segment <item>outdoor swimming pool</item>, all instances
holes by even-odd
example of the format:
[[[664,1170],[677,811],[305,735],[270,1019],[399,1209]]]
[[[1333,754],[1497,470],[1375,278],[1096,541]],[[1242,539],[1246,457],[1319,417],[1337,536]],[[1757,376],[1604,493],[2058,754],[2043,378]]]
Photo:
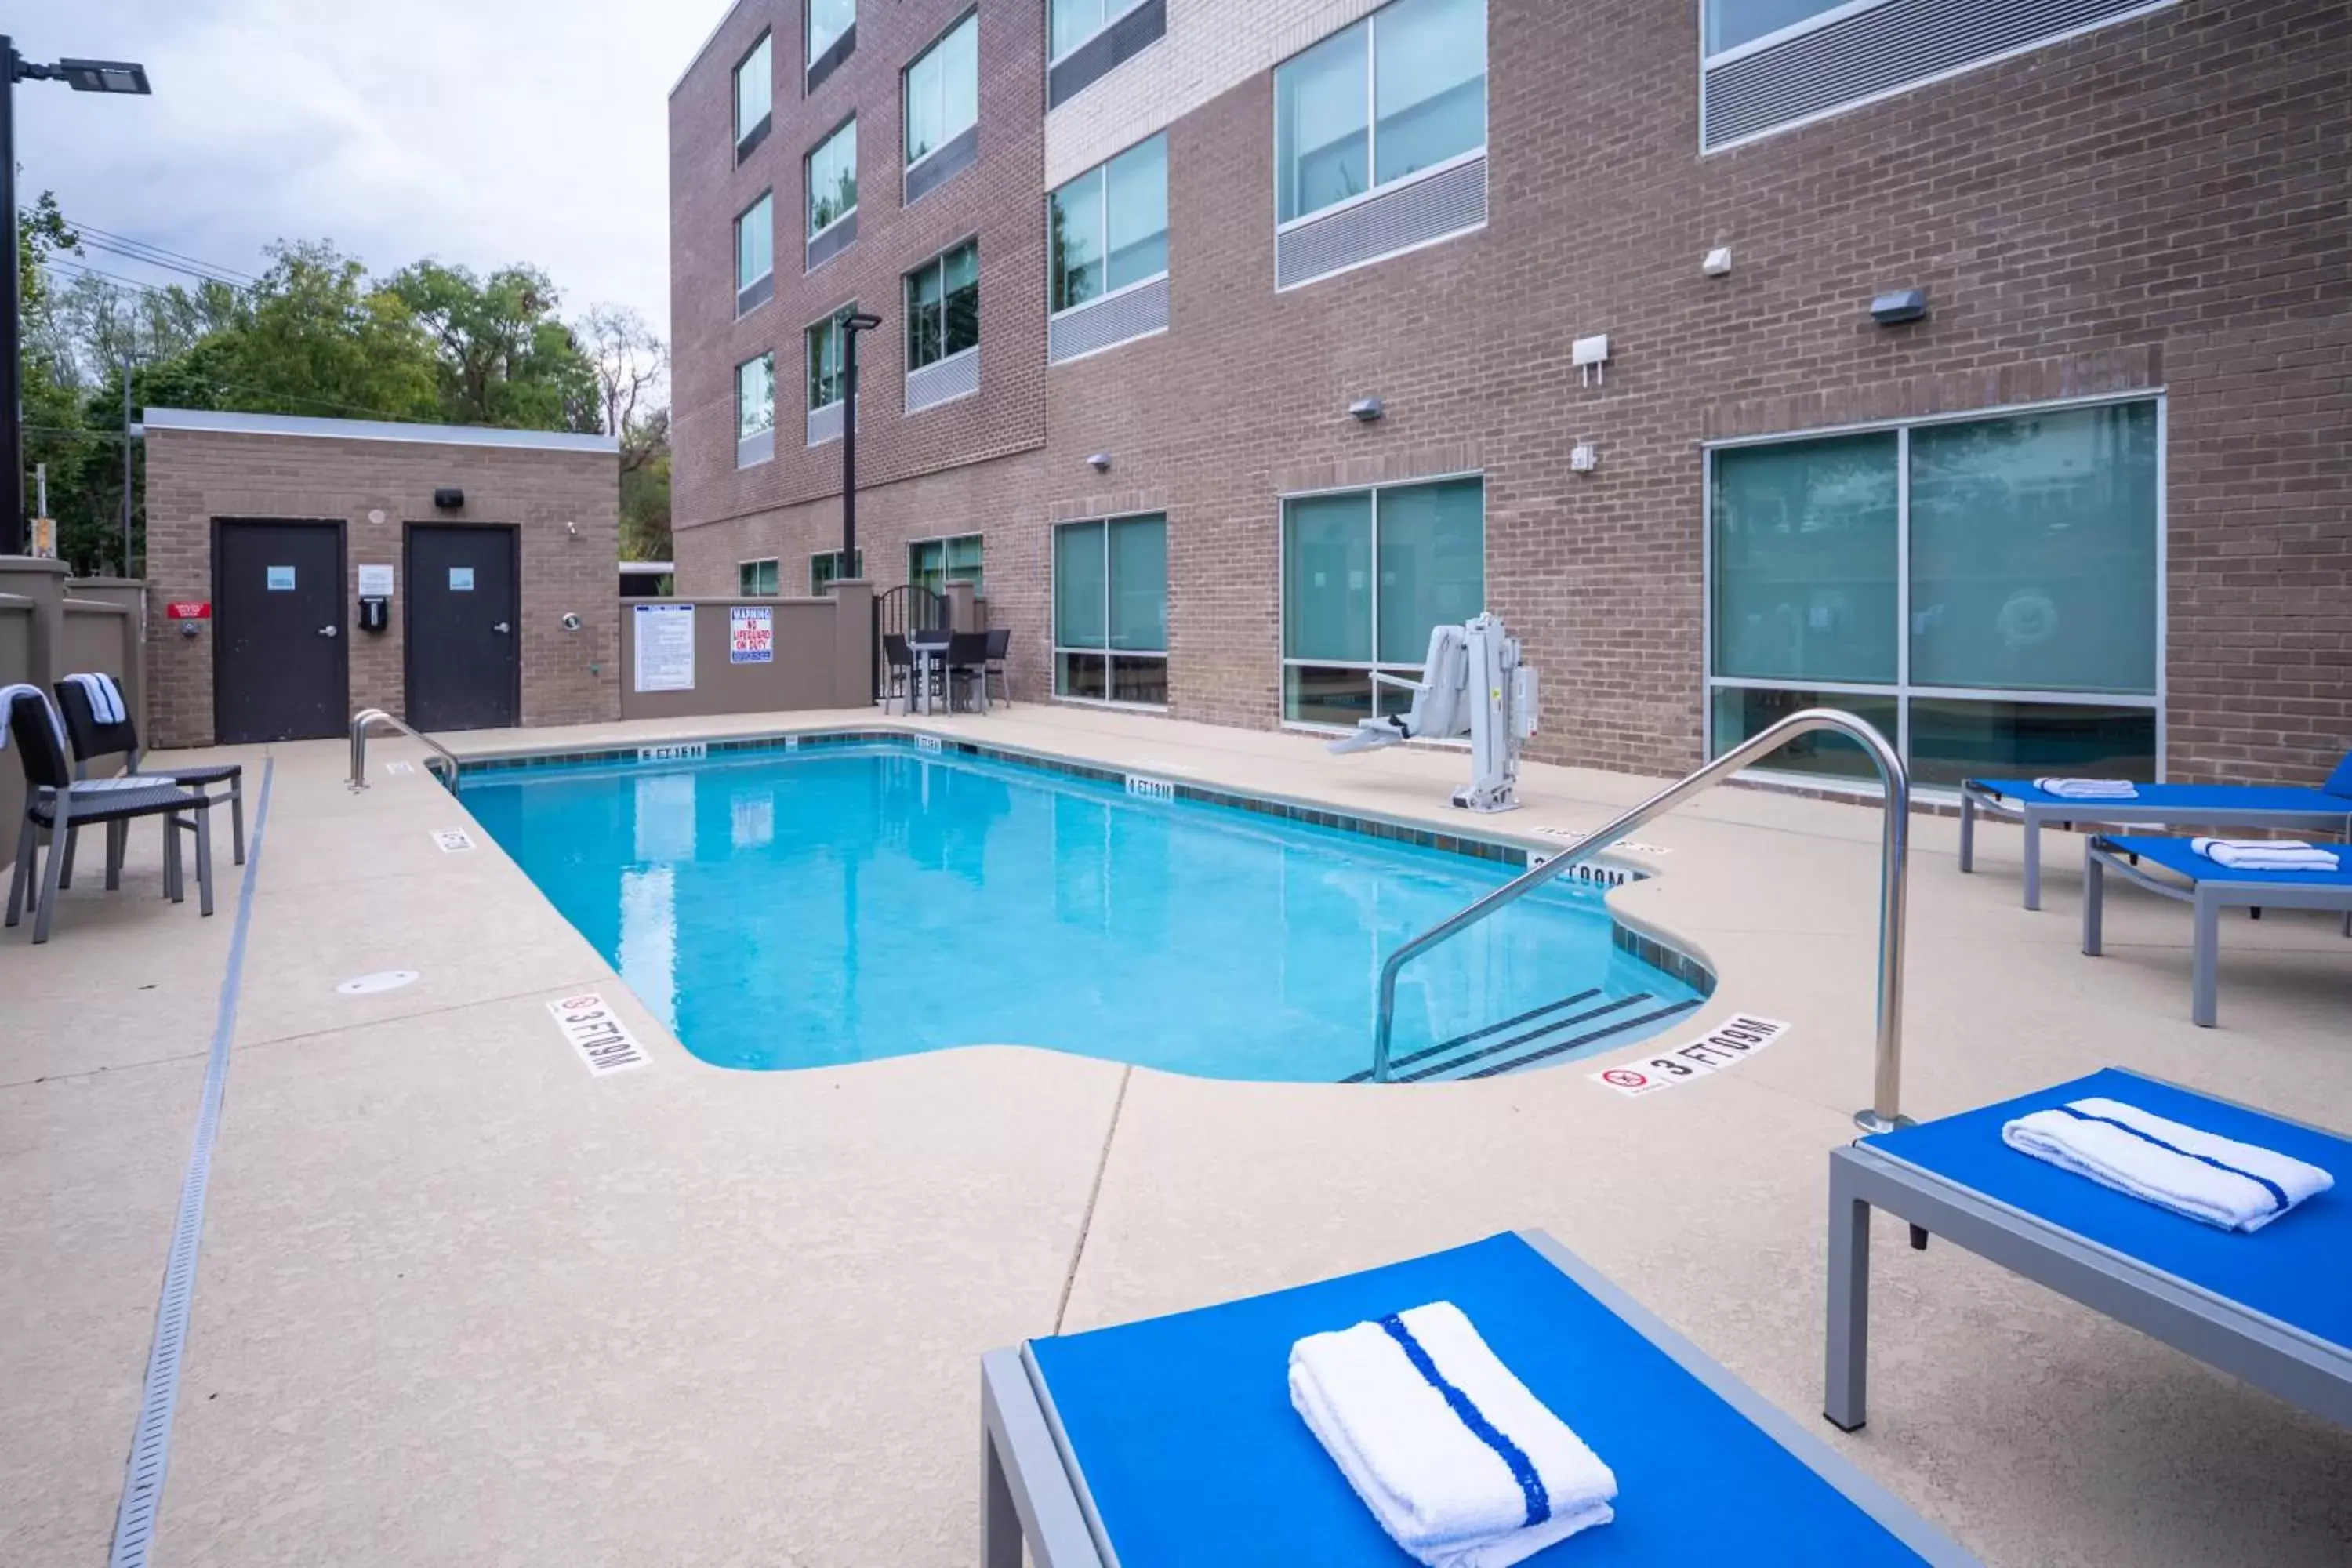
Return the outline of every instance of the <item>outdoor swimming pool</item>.
[[[911,742],[866,741],[729,754],[689,763],[588,763],[469,771],[459,785],[467,808],[697,1056],[719,1066],[761,1069],[834,1065],[975,1043],[1036,1045],[1207,1077],[1336,1081],[1369,1067],[1379,969],[1387,952],[1517,872],[1516,865],[1194,800],[1137,798],[1125,786],[998,758],[919,751]],[[1531,895],[1407,967],[1398,994],[1397,1077],[1461,1077],[1558,1062],[1649,1034],[1696,1005],[1698,991],[1618,945],[1599,889],[1561,882]]]

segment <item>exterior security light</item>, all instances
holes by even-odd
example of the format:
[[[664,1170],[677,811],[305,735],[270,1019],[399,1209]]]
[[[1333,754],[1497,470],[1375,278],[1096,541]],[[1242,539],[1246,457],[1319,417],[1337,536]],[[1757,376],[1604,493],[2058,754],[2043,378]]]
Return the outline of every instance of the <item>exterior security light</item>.
[[[855,332],[876,330],[883,324],[881,319],[872,312],[855,312],[844,320],[843,324],[845,330]]]
[[[436,509],[449,510],[463,509],[465,498],[462,489],[452,487],[446,487],[435,489],[433,496],[433,504]]]
[[[134,62],[64,58],[53,69],[73,90],[149,96],[151,89],[143,65]],[[34,74],[31,68],[23,73],[28,76]]]
[[[1085,461],[1097,472],[1107,472],[1111,466],[1112,455],[1106,451],[1090,455]]]
[[[1360,422],[1371,423],[1383,417],[1385,410],[1382,400],[1377,397],[1369,397],[1357,400],[1350,404],[1348,410],[1349,414]]]
[[[1923,289],[1913,289],[1880,294],[1872,300],[1871,309],[1873,319],[1882,327],[1923,320],[1927,314],[1927,298]]]
[[[1702,260],[1702,274],[1710,277],[1720,277],[1728,275],[1732,268],[1732,252],[1728,247],[1719,247],[1707,251]]]

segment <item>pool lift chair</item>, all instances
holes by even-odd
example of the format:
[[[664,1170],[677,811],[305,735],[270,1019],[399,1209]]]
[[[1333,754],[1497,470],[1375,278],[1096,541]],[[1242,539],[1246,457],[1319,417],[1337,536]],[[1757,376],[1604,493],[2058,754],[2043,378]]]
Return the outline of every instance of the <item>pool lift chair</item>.
[[[1372,680],[1413,693],[1409,711],[1361,720],[1354,731],[1329,744],[1328,751],[1339,754],[1388,748],[1410,740],[1470,737],[1473,783],[1453,794],[1453,805],[1475,812],[1496,813],[1517,808],[1516,788],[1523,743],[1538,731],[1538,671],[1521,662],[1519,644],[1493,615],[1483,613],[1465,625],[1441,625],[1433,629],[1421,682],[1374,670]]]

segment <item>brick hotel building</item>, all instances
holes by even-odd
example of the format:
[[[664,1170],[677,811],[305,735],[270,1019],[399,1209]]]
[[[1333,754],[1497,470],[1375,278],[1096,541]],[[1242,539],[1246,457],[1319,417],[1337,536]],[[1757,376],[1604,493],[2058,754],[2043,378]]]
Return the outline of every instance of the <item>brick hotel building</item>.
[[[670,112],[677,587],[686,595],[810,594],[853,570],[884,588],[972,579],[1013,641],[1021,696],[1134,705],[1218,724],[1337,726],[1373,710],[1373,669],[1413,670],[1433,625],[1493,608],[1543,672],[1543,758],[1670,773],[1799,705],[1829,701],[1881,723],[1927,784],[2012,770],[2314,780],[2352,745],[2352,15],[2340,0],[739,0],[674,90]],[[840,560],[841,318],[855,308],[884,318],[860,342],[859,563]],[[1831,740],[1774,765],[1818,779],[1858,776],[1860,755]]]

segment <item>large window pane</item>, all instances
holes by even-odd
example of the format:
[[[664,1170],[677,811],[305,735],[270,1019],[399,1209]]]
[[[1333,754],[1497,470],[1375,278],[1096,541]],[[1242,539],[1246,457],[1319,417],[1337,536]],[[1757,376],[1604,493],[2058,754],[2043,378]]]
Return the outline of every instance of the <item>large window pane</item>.
[[[1723,51],[1836,7],[1845,0],[1705,0],[1705,51],[1709,54]]]
[[[856,0],[807,0],[807,63],[813,65],[856,23]]]
[[[2049,775],[2153,779],[2157,776],[2156,715],[2151,709],[2119,709],[2089,704],[1983,701],[1915,697],[1911,702],[1911,767],[1914,779],[1921,784],[1954,785],[1969,776],[2032,777]]]
[[[2153,694],[2156,681],[2157,511],[2158,467],[2155,405],[2140,403],[1915,428],[1910,437],[1912,683],[1965,688]]]
[[[774,231],[772,195],[764,195],[737,220],[737,289],[740,290],[772,272]]]
[[[738,371],[739,441],[773,428],[773,354],[763,354],[740,365]]]
[[[982,586],[984,541],[982,534],[970,534],[949,539],[945,543],[946,579],[951,582],[970,582],[977,590]]]
[[[1731,449],[1717,453],[1713,480],[1715,674],[1760,679],[1893,683],[1897,677],[1897,436],[1889,432],[1836,439]]]
[[[1387,183],[1484,145],[1486,134],[1486,0],[1400,0],[1373,18],[1376,183]]]
[[[1713,744],[1716,756],[1783,719],[1809,708],[1830,708],[1848,713],[1875,727],[1892,746],[1898,739],[1898,705],[1896,698],[1822,693],[1810,690],[1717,688],[1713,694]],[[1877,768],[1868,753],[1848,737],[1830,731],[1817,731],[1801,736],[1753,765],[1759,769],[1876,783]]]
[[[1098,31],[1104,19],[1105,0],[1049,0],[1049,58],[1057,58]],[[1128,0],[1110,0],[1123,10]]]
[[[855,303],[844,306],[831,317],[812,325],[806,331],[808,382],[808,409],[814,411],[842,400],[846,386],[843,358],[844,332],[841,324],[856,309]]]
[[[977,117],[977,13],[965,19],[908,68],[905,83],[906,131],[905,161],[911,164],[975,124]]]
[[[979,339],[979,291],[977,242],[972,240],[946,254],[941,262],[943,300],[942,353],[950,355],[977,345]]]
[[[1168,218],[1166,147],[1164,136],[1155,136],[1115,158],[1105,165],[1107,186],[1107,289],[1116,289],[1166,271]]]
[[[944,356],[941,347],[940,269],[935,261],[908,275],[906,280],[908,355],[908,369],[921,369]]]
[[[1104,293],[1103,275],[1104,171],[1099,167],[1077,177],[1049,195],[1053,279],[1052,309],[1062,311]]]
[[[774,557],[739,563],[739,596],[775,596],[779,592],[778,562]]]
[[[1385,490],[1378,496],[1378,547],[1380,581],[1378,658],[1381,662],[1419,666],[1426,655],[1431,630],[1441,624],[1464,624],[1483,611],[1483,482],[1475,479]]]
[[[1368,492],[1298,499],[1285,504],[1284,569],[1284,651],[1286,658],[1367,662],[1371,659],[1372,496]]]
[[[1064,647],[1099,648],[1107,646],[1106,605],[1107,565],[1104,545],[1105,525],[1097,521],[1057,527],[1054,541],[1055,645]]]
[[[771,116],[772,91],[772,37],[764,37],[736,68],[734,79],[735,102],[735,133],[739,142]]]
[[[811,153],[806,161],[807,195],[807,233],[813,237],[855,209],[857,204],[856,172],[856,122],[852,119]]]
[[[1166,527],[1163,516],[1115,520],[1109,527],[1109,647],[1129,650],[1164,650],[1166,647]]]
[[[1361,193],[1370,185],[1370,171],[1366,77],[1369,61],[1369,27],[1361,23],[1315,46],[1278,68],[1276,76],[1278,217],[1285,222]]]
[[[1167,703],[1167,658],[1156,654],[1145,656],[1114,655],[1108,660],[1111,701],[1163,706]]]
[[[1361,720],[1373,716],[1371,678],[1366,669],[1293,664],[1285,668],[1284,719],[1290,722],[1352,728]]]
[[[1108,662],[1107,656],[1097,653],[1066,653],[1055,654],[1055,692],[1061,696],[1104,700],[1108,699]]]

